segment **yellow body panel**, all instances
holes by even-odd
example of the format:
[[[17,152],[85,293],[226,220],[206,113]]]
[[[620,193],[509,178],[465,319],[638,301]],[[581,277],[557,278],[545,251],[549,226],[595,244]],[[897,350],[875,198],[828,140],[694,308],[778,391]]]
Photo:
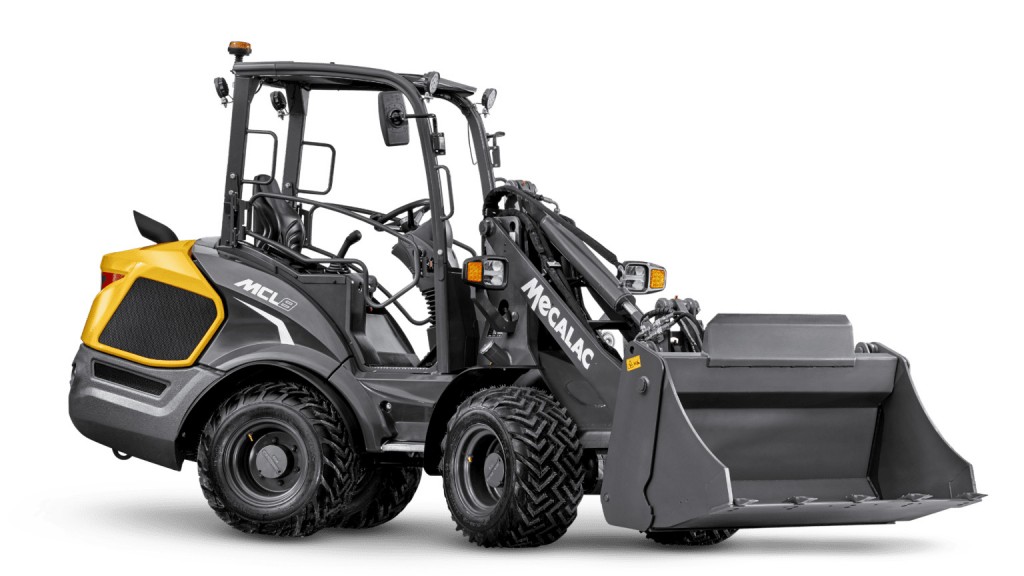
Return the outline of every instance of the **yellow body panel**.
[[[224,318],[224,308],[219,296],[192,260],[191,251],[194,241],[188,240],[161,244],[104,255],[101,264],[101,271],[111,273],[120,274],[124,277],[111,283],[96,296],[82,333],[82,340],[85,345],[96,350],[152,367],[183,367],[193,365],[216,332]],[[101,344],[99,338],[105,326],[137,278],[145,278],[189,291],[212,300],[216,308],[216,318],[195,349],[188,358],[179,360],[158,360],[147,358]]]

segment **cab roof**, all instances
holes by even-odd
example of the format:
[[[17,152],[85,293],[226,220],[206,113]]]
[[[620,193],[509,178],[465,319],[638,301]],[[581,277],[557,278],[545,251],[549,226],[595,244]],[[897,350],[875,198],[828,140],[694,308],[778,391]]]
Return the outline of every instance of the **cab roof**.
[[[236,75],[258,78],[268,85],[282,87],[286,84],[299,84],[311,90],[356,90],[375,91],[390,90],[405,82],[411,83],[421,93],[426,91],[425,74],[401,74],[379,69],[330,63],[307,63],[284,61],[276,62],[239,62],[234,64],[233,71]],[[473,95],[477,88],[446,79],[442,77],[435,93],[455,94],[467,97]]]

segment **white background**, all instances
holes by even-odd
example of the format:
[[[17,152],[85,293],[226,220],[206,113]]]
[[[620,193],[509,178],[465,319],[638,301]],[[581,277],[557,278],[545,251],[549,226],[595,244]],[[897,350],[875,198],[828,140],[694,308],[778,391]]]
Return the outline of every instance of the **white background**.
[[[924,573],[1012,570],[1021,514],[1021,294],[1024,18],[1010,2],[847,2],[585,3],[562,7],[553,2],[389,3],[385,5],[250,3],[19,3],[3,8],[2,164],[5,174],[4,385],[2,429],[3,563],[14,572],[221,573],[240,569],[279,574],[404,570],[443,573],[644,573],[650,570],[746,573],[913,571]],[[139,461],[120,462],[75,431],[66,414],[67,379],[83,321],[97,289],[101,254],[145,244],[133,227],[133,207],[168,224],[184,239],[218,234],[229,113],[217,103],[210,79],[229,73],[226,43],[234,38],[254,43],[253,60],[331,61],[418,72],[437,69],[447,77],[501,93],[487,127],[505,131],[503,176],[529,179],[622,257],[649,259],[669,266],[669,293],[700,299],[706,320],[718,312],[847,313],[860,340],[880,340],[910,357],[922,401],[946,439],[974,465],[979,490],[992,495],[982,504],[895,526],[747,530],[720,547],[696,550],[659,547],[633,532],[604,525],[598,500],[585,498],[578,520],[562,540],[546,548],[517,551],[477,550],[453,530],[437,478],[427,478],[407,511],[387,526],[364,532],[328,530],[304,540],[283,540],[243,535],[220,523],[203,501],[191,462],[179,474]],[[422,194],[422,166],[382,146],[372,101],[349,111],[359,129],[334,131],[359,156],[340,159],[368,174],[407,179],[419,188],[392,197],[371,178],[351,182],[336,199],[385,209]],[[456,182],[459,236],[471,240],[479,195],[467,166],[464,124],[444,120]]]

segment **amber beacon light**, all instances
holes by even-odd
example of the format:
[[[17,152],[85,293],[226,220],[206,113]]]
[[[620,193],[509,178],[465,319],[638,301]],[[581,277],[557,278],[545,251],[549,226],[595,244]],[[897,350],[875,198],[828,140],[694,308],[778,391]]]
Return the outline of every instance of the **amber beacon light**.
[[[241,62],[244,57],[250,55],[252,51],[250,43],[241,41],[230,41],[228,48],[228,52],[235,56],[235,62]]]

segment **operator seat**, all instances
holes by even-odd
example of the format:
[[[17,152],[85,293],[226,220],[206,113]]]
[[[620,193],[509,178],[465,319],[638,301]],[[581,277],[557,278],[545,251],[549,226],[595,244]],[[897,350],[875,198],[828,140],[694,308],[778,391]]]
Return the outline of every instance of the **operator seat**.
[[[258,197],[252,203],[252,220],[250,224],[251,231],[267,238],[297,252],[301,250],[305,240],[305,229],[300,213],[288,201],[280,198]],[[275,180],[266,175],[258,175],[255,180],[268,182],[264,184],[256,184],[254,190],[258,193],[280,194],[280,188]],[[257,246],[261,246],[262,242],[257,241]]]

